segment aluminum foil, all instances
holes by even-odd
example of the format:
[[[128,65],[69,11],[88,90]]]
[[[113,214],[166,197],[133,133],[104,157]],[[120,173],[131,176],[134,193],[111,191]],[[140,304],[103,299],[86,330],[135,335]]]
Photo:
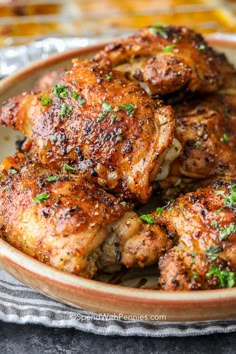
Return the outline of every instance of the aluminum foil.
[[[10,75],[37,60],[45,58],[53,54],[66,51],[71,49],[80,48],[104,42],[107,42],[115,37],[117,38],[117,34],[113,35],[109,34],[109,36],[85,37],[49,37],[38,39],[29,44],[25,45],[12,46],[0,48],[0,79]],[[219,33],[215,33],[205,37],[211,39],[225,40],[232,42],[236,42],[236,34]],[[118,37],[123,37],[129,35],[134,31],[123,31]]]
[[[0,78],[3,78],[12,74],[22,68],[40,59],[46,58],[51,55],[57,53],[66,51],[70,49],[80,48],[99,43],[106,42],[112,38],[102,37],[89,38],[67,37],[63,38],[55,37],[49,37],[47,38],[39,39],[27,45],[14,46],[2,48],[0,50]]]

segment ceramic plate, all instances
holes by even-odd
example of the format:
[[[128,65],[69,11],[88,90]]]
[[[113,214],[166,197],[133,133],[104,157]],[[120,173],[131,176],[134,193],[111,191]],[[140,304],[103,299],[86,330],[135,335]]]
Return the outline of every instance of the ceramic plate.
[[[154,315],[165,314],[167,320],[180,322],[185,321],[198,321],[223,319],[236,317],[236,288],[190,292],[173,292],[152,290],[150,285],[152,278],[147,269],[142,274],[132,271],[125,274],[119,274],[116,278],[103,275],[97,280],[88,280],[56,270],[29,257],[0,239],[0,266],[22,282],[44,294],[59,301],[73,306],[104,313],[138,315],[145,315],[149,317]],[[83,58],[92,55],[103,47],[99,45],[76,50],[54,56],[36,63],[12,76],[0,82],[0,104],[6,99],[24,91],[31,89],[38,78],[45,72],[68,65],[73,57]],[[0,139],[1,143],[0,156],[1,160],[15,151],[15,141],[20,138],[20,134],[0,126]],[[231,62],[236,63],[236,41],[222,40],[215,40],[210,43],[219,50],[225,52]],[[140,279],[148,278],[149,289],[142,288]]]

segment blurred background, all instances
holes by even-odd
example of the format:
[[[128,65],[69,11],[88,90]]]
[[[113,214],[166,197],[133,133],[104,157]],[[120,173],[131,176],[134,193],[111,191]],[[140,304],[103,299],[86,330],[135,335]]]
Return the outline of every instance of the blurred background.
[[[56,52],[60,52],[71,48],[80,47],[107,40],[119,36],[124,36],[143,26],[155,23],[186,25],[204,34],[210,34],[214,36],[225,35],[236,38],[236,0],[192,0],[188,1],[180,0],[68,0],[33,0],[0,0],[0,77],[6,76],[32,61]]]

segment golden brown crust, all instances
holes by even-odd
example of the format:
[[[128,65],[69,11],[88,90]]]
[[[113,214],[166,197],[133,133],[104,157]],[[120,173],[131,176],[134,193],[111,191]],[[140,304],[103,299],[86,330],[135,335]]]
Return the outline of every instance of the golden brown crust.
[[[208,93],[217,91],[224,83],[224,74],[228,77],[234,73],[235,77],[235,71],[232,66],[228,62],[225,56],[214,51],[206,42],[201,35],[185,27],[157,25],[145,28],[135,34],[106,46],[107,47],[95,56],[94,60],[104,67],[117,68],[127,73],[131,79],[145,83],[152,94],[158,94],[162,96],[181,90],[195,92],[195,91]]]
[[[37,259],[56,268],[86,277],[92,277],[97,270],[96,259],[92,257],[92,253],[104,240],[110,232],[110,224],[121,217],[129,207],[128,203],[124,206],[113,196],[89,183],[79,176],[72,175],[65,172],[56,171],[28,160],[21,153],[14,157],[10,157],[4,160],[1,166],[0,196],[1,196],[0,214],[1,234],[10,244]]]
[[[174,290],[207,289],[221,287],[227,287],[228,275],[234,280],[232,284],[235,285],[235,277],[236,264],[235,257],[236,247],[235,243],[236,239],[236,180],[217,180],[207,187],[178,198],[167,208],[163,212],[161,216],[156,216],[157,222],[168,230],[167,232],[175,233],[180,243],[164,256],[160,262],[161,275],[160,282],[163,289]],[[227,272],[222,274],[223,280],[216,276],[218,271]],[[211,270],[218,268],[214,275],[210,275]],[[232,271],[232,276],[227,273]]]
[[[99,261],[102,267],[115,263],[119,263],[124,265],[128,268],[149,266],[158,262],[161,255],[162,255],[174,245],[173,239],[167,235],[167,233],[156,224],[152,225],[143,222],[137,214],[133,210],[125,213],[123,217],[112,224],[112,232],[108,238],[104,242],[101,246],[101,253]]]
[[[146,202],[151,193],[150,177],[154,169],[157,175],[161,168],[162,159],[161,155],[171,143],[173,137],[174,119],[171,106],[156,105],[149,97],[142,88],[126,79],[123,73],[117,71],[105,70],[91,62],[74,60],[74,67],[63,76],[63,80],[60,84],[65,90],[60,94],[49,91],[34,94],[25,94],[9,100],[2,108],[1,117],[1,123],[20,130],[32,140],[32,150],[35,154],[35,158],[54,168],[61,168],[65,163],[69,164],[74,168],[74,172],[79,173],[94,181],[106,189],[121,193],[127,198]],[[45,97],[50,101],[43,106]]]
[[[175,108],[176,125],[175,132],[175,136],[182,145],[183,148],[178,160],[175,161],[173,168],[175,175],[193,178],[207,178],[213,176],[236,176],[235,156],[236,152],[236,96],[232,95],[225,95],[215,94],[207,96],[199,96],[184,102],[179,103]]]

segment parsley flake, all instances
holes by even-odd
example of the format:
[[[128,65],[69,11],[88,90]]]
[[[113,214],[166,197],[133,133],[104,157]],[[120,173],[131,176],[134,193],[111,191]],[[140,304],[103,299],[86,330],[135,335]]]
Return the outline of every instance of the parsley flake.
[[[110,121],[111,124],[113,124],[117,117],[117,116],[114,112],[111,116]]]
[[[13,175],[18,173],[18,171],[14,168],[10,168],[8,172],[9,172],[9,174]]]
[[[63,103],[61,107],[61,109],[59,113],[60,116],[67,116],[71,114],[73,110],[73,107],[68,105],[68,104]]]
[[[39,193],[41,194],[37,194],[36,197],[33,198],[33,200],[35,203],[39,203],[45,201],[49,199],[50,195],[45,193]]]
[[[200,275],[196,272],[193,272],[192,277],[191,275],[191,280],[196,280],[199,276]]]
[[[113,79],[112,75],[108,74],[106,74],[105,77],[107,80],[112,80]]]
[[[58,180],[58,177],[56,176],[50,176],[46,178],[45,181],[50,182],[54,182]]]
[[[195,144],[196,147],[198,147],[202,145],[202,142],[200,141],[196,141]]]
[[[214,191],[216,195],[222,195],[226,192],[223,190],[216,190]]]
[[[154,35],[159,35],[164,38],[166,39],[168,38],[168,34],[166,32],[166,25],[159,23],[157,23],[155,24],[149,28],[149,32]]]
[[[160,216],[162,215],[165,209],[165,205],[164,207],[157,207],[156,210],[156,214]]]
[[[122,106],[118,106],[119,109],[125,109],[126,111],[129,115],[133,115],[135,111],[136,106],[130,103],[127,103]]]
[[[211,261],[213,261],[217,259],[218,257],[218,253],[222,251],[221,247],[217,246],[211,246],[207,247],[206,251],[205,255],[206,253],[207,258]]]
[[[212,227],[216,228],[218,227],[218,222],[216,220],[212,220],[210,224],[212,225],[210,226],[214,226]]]
[[[235,183],[232,187],[231,185],[230,191],[230,195],[224,198],[224,202],[227,207],[233,207],[234,203],[236,203],[236,185]]]
[[[43,96],[39,98],[41,101],[42,106],[46,106],[47,104],[51,104],[53,101],[50,97],[46,96]]]
[[[52,142],[56,142],[58,138],[56,138],[58,137],[54,135],[50,137],[50,139]]]
[[[105,102],[103,102],[102,105],[102,111],[98,116],[98,121],[100,121],[106,117],[109,113],[113,112],[113,109],[111,105]]]
[[[168,53],[172,51],[174,49],[175,49],[176,46],[174,45],[167,45],[167,46],[163,48],[162,52],[164,53]]]
[[[140,219],[146,223],[149,224],[156,224],[156,220],[154,218],[152,214],[142,214],[144,215],[140,215]]]
[[[236,223],[231,223],[229,226],[220,228],[220,239],[221,241],[226,239],[231,235],[236,233]]]
[[[63,98],[64,98],[68,96],[68,92],[69,92],[67,87],[63,85],[55,85],[55,86],[52,91],[52,93],[56,94],[58,97]]]
[[[61,171],[63,172],[68,171],[66,172],[70,172],[74,171],[75,168],[72,167],[65,163],[62,168]]]
[[[77,101],[79,105],[83,105],[86,101],[85,98],[84,98],[79,94],[75,91],[72,92],[72,97]]]
[[[224,143],[228,143],[230,139],[228,135],[225,133],[221,139],[222,142]]]
[[[199,45],[198,49],[201,51],[203,51],[207,48],[206,47],[204,44],[200,44],[202,45]]]
[[[232,288],[235,284],[236,276],[235,272],[231,272],[226,270],[223,271],[219,269],[216,265],[212,264],[207,274],[205,275],[208,277],[212,277],[210,276],[216,277],[219,281],[221,289],[222,288]]]

